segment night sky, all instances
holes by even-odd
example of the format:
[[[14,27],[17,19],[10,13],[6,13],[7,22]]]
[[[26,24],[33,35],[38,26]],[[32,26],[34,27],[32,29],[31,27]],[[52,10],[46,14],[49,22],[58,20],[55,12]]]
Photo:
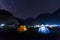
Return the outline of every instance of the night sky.
[[[31,17],[35,18],[37,16],[41,13],[51,13],[55,11],[59,8],[60,8],[60,0],[0,0],[0,7],[1,9],[5,9],[9,11],[15,16],[19,18],[26,18],[24,19]]]

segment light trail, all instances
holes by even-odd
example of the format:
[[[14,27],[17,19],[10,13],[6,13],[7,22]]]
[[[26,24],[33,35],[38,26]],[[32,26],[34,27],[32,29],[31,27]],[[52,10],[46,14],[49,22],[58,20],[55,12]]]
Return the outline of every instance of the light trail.
[[[43,25],[36,25],[33,27],[60,27],[60,25],[55,25],[57,24],[51,25],[47,24],[45,25],[41,24]]]

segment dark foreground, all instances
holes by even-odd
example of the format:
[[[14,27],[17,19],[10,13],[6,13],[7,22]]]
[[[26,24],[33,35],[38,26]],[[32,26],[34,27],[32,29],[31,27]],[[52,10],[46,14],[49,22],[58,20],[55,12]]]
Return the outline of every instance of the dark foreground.
[[[1,32],[0,33],[0,40],[60,40],[60,34],[58,33],[53,33],[46,35],[42,34],[32,31],[28,31],[23,33],[19,33],[15,31],[10,30],[6,30]]]

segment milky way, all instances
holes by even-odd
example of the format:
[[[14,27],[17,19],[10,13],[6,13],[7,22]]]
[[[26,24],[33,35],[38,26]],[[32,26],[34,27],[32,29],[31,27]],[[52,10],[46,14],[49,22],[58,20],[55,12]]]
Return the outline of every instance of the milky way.
[[[19,18],[24,18],[33,17],[34,18],[41,13],[52,13],[59,8],[60,8],[60,0],[0,0],[0,9],[5,9],[9,11],[15,16]]]

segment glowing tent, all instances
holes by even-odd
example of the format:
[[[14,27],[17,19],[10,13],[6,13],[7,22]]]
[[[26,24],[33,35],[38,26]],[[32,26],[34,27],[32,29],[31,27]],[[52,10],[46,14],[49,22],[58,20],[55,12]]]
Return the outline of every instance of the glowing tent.
[[[48,28],[44,27],[40,27],[38,30],[38,32],[45,34],[49,34],[50,32],[50,30]]]
[[[17,30],[19,32],[23,32],[27,31],[27,29],[26,25],[22,25],[18,27]]]

